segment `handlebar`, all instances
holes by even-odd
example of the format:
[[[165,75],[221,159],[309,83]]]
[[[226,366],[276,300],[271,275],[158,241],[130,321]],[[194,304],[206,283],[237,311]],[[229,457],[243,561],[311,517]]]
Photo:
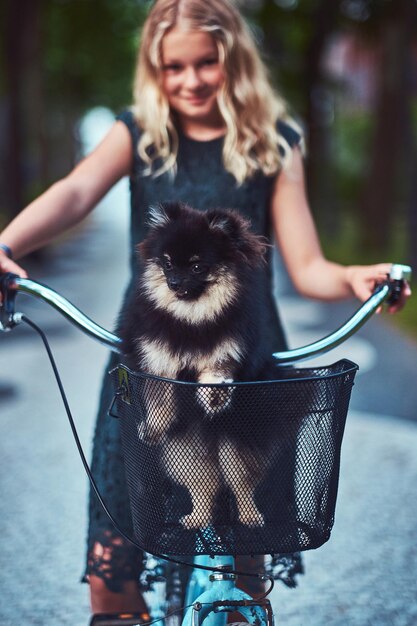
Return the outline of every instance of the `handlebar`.
[[[0,305],[0,331],[8,331],[21,322],[21,314],[15,312],[15,299],[18,292],[26,293],[44,301],[54,308],[70,321],[74,325],[86,334],[109,348],[113,351],[120,353],[121,339],[114,334],[100,326],[84,314],[68,300],[52,289],[38,282],[32,280],[19,277],[13,274],[8,273],[0,276],[0,290],[2,295],[3,301]]]
[[[0,276],[0,289],[2,296],[2,303],[0,307],[0,331],[8,331],[21,322],[22,314],[15,312],[15,299],[18,292],[29,294],[46,302],[58,311],[73,324],[87,335],[101,343],[115,352],[121,353],[121,339],[116,335],[99,326],[65,298],[52,289],[33,280],[22,278],[10,273]],[[322,339],[302,347],[282,352],[275,352],[273,356],[279,365],[287,364],[308,359],[333,349],[354,334],[375,312],[385,302],[393,303],[399,299],[404,282],[411,280],[412,270],[408,265],[393,264],[391,271],[385,282],[378,285],[371,297],[338,329]]]

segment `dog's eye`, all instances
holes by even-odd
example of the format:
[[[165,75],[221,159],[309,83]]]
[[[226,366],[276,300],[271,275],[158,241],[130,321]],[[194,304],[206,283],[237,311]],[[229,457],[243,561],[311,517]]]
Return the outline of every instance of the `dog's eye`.
[[[164,269],[167,271],[171,271],[173,268],[173,266],[170,260],[166,259],[164,259],[163,264]]]
[[[203,266],[199,264],[195,263],[192,267],[192,272],[196,274],[198,274],[202,272],[203,270]]]

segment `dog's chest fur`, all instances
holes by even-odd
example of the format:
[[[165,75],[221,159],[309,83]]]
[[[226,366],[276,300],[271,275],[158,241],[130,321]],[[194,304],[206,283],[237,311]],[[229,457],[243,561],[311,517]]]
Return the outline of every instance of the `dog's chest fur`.
[[[226,338],[218,342],[214,347],[205,349],[194,347],[180,349],[168,341],[161,339],[150,339],[142,336],[137,339],[135,343],[136,356],[143,370],[156,375],[174,379],[180,377],[181,372],[187,372],[199,379],[203,373],[208,371],[219,372],[228,369],[230,363],[239,363],[243,358],[242,347],[236,339]]]

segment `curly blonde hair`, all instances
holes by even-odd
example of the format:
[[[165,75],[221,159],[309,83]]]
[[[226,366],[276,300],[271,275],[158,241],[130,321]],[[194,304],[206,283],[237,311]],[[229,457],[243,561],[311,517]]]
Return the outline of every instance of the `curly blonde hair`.
[[[286,140],[277,131],[276,120],[285,120],[302,135],[301,130],[289,116],[285,101],[273,91],[254,41],[238,10],[230,0],[156,0],[144,25],[135,76],[133,113],[143,131],[138,146],[139,155],[147,165],[144,174],[157,176],[167,171],[175,173],[178,148],[178,135],[169,105],[161,87],[161,46],[164,35],[175,27],[185,31],[208,31],[215,40],[224,72],[225,79],[218,93],[218,106],[225,123],[226,129],[223,151],[224,167],[241,183],[256,172],[261,171],[266,175],[274,175],[288,160],[292,151]]]

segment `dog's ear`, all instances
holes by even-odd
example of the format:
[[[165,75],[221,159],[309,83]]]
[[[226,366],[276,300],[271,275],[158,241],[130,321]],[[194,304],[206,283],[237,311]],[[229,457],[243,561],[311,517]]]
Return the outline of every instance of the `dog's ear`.
[[[179,219],[180,217],[185,216],[192,210],[184,204],[180,202],[167,202],[156,205],[151,205],[148,210],[146,222],[149,227],[149,232],[143,241],[136,246],[136,251],[142,259],[150,258],[154,247],[154,243],[160,235],[162,229]]]
[[[236,211],[224,209],[213,209],[207,211],[206,216],[209,223],[209,227],[212,232],[220,234],[227,237],[232,241],[235,241],[242,237],[246,231],[248,231],[250,227],[250,223],[246,220],[238,213]]]
[[[154,228],[162,226],[166,226],[170,221],[170,218],[164,204],[160,204],[158,205],[154,205],[150,206],[148,211],[147,222],[150,228]]]
[[[182,202],[165,202],[158,205],[152,205],[149,209],[147,222],[151,229],[165,226],[174,221],[180,218],[184,218],[193,210]]]
[[[151,205],[148,210],[146,222],[149,227],[149,231],[145,239],[136,246],[136,251],[139,257],[143,259],[150,258],[154,240],[158,235],[159,229],[168,225],[171,220],[170,216],[167,210],[167,206],[163,204],[159,204],[157,205]]]
[[[265,261],[265,256],[268,245],[266,238],[255,234],[250,230],[251,226],[250,222],[244,218],[235,210],[209,210],[206,215],[208,220],[210,229],[214,232],[217,232],[227,238],[230,243],[233,252],[242,260],[252,266],[256,266]]]

